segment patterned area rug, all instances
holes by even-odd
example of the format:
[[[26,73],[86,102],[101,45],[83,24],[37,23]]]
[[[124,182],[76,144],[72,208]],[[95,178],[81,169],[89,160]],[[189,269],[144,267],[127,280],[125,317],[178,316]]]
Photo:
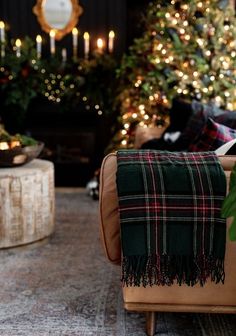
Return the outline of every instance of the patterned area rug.
[[[108,263],[104,257],[99,237],[98,218],[98,202],[91,199],[83,189],[75,190],[57,190],[56,199],[56,228],[55,232],[48,242],[43,244],[0,251],[0,336],[90,336],[144,336],[145,322],[143,314],[125,312],[122,307],[122,300],[119,282],[119,268]],[[236,335],[236,317],[232,315],[186,314],[163,313],[158,315],[158,322],[156,328],[156,335],[181,336],[212,336]]]

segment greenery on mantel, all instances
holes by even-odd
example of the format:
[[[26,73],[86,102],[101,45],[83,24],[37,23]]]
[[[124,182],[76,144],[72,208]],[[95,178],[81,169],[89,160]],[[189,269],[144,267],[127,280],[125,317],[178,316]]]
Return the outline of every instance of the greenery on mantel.
[[[18,110],[18,117],[23,122],[29,105],[34,98],[40,96],[45,97],[53,104],[60,104],[60,110],[65,112],[79,106],[83,110],[93,110],[100,115],[106,115],[114,113],[113,100],[116,85],[116,69],[117,65],[116,61],[112,55],[104,54],[95,54],[89,59],[71,59],[64,63],[59,53],[53,57],[37,59],[37,55],[34,42],[27,36],[22,45],[21,52],[21,56],[17,57],[14,51],[6,46],[6,56],[1,58],[0,69],[0,87],[1,109],[11,109]]]

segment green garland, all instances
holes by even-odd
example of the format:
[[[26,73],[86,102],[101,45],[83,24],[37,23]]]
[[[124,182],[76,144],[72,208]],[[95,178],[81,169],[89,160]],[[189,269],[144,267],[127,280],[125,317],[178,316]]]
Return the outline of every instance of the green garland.
[[[0,68],[0,97],[3,110],[12,108],[17,110],[18,116],[23,121],[30,103],[36,97],[40,96],[45,97],[53,104],[60,104],[60,110],[65,111],[70,110],[78,105],[82,106],[82,110],[96,109],[98,114],[103,114],[107,115],[114,112],[112,94],[113,96],[116,86],[116,71],[117,63],[115,59],[112,55],[104,54],[94,54],[91,59],[87,60],[83,59],[71,60],[65,63],[62,62],[59,52],[55,57],[46,59],[37,59],[37,55],[34,42],[27,36],[22,45],[21,52],[21,56],[17,57],[12,49],[6,46],[6,53],[5,57],[1,59]]]

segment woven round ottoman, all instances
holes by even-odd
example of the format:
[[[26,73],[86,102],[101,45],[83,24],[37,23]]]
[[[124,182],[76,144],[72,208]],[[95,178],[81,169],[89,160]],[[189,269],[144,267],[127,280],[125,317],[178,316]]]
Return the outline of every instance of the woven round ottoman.
[[[0,168],[0,248],[7,248],[31,243],[47,237],[53,232],[54,228],[55,197],[54,180],[54,168],[53,163],[45,160],[36,159],[20,167],[10,168]]]

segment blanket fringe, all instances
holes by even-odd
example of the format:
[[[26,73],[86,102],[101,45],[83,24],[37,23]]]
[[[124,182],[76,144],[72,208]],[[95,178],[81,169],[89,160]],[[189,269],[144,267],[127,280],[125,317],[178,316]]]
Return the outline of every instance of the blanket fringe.
[[[124,286],[144,286],[142,287],[157,285],[171,285],[175,283],[180,285],[185,284],[189,286],[193,286],[198,283],[202,286],[206,283],[208,278],[210,278],[212,282],[219,283],[224,283],[225,276],[224,267],[224,260],[214,258],[213,256],[209,256],[201,255],[196,257],[192,256],[169,256],[165,255],[159,256],[155,255],[145,256],[135,256],[123,257],[122,266],[122,276],[121,280]]]

